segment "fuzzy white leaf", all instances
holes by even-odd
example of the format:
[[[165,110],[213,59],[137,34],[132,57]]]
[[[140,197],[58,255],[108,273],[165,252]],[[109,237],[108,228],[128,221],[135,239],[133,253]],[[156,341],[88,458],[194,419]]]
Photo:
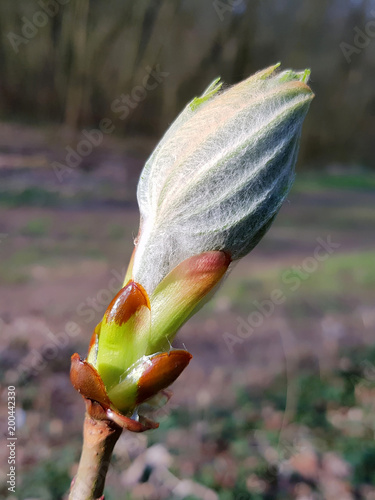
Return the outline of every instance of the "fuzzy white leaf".
[[[241,258],[255,246],[266,231],[288,193],[293,181],[301,128],[313,94],[306,84],[309,72],[296,73],[292,71],[275,72],[277,66],[273,66],[222,92],[217,78],[208,88],[203,95],[189,103],[164,136],[144,167],[138,186],[138,199],[141,215],[141,230],[134,259],[133,276],[150,294],[171,269],[187,258],[211,250],[225,250],[235,260]]]

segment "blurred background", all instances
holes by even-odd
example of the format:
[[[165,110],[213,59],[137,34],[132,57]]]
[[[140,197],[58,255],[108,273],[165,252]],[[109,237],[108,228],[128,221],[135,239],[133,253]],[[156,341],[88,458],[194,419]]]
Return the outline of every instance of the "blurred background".
[[[0,321],[1,431],[6,435],[6,387],[14,384],[17,394],[17,493],[13,496],[6,488],[7,448],[2,445],[0,495],[11,500],[63,500],[79,459],[84,403],[68,382],[71,353],[86,354],[90,335],[121,283],[139,225],[135,191],[140,169],[163,133],[187,102],[201,93],[218,74],[230,85],[279,60],[285,68],[312,69],[310,84],[316,94],[304,126],[295,186],[271,230],[255,250],[237,265],[213,301],[183,328],[174,346],[185,345],[195,358],[173,387],[174,395],[167,407],[159,412],[160,429],[141,435],[124,434],[117,445],[109,478],[106,499],[301,500],[375,500],[375,350],[374,346],[375,210],[374,132],[375,128],[375,0],[251,0],[137,0],[38,0],[2,0],[0,7]]]

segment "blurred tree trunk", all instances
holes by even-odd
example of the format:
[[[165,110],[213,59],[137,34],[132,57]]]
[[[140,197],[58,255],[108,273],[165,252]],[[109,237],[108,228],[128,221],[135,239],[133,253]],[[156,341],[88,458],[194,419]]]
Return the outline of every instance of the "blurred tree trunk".
[[[65,110],[65,125],[72,129],[77,129],[79,125],[79,121],[82,113],[84,112],[83,107],[85,87],[87,83],[88,76],[87,51],[87,38],[88,16],[90,0],[77,0],[73,5],[73,16],[71,20],[70,32],[72,33],[71,61],[66,93]]]

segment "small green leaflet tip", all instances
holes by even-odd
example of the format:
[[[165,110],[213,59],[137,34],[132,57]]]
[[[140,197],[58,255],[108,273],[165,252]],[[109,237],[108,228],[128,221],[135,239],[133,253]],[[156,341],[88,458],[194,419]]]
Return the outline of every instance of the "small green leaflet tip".
[[[301,80],[303,83],[307,83],[309,79],[311,72],[311,70],[309,69],[305,69],[305,70],[302,76]]]
[[[281,63],[282,62],[279,62],[272,66],[271,66],[264,71],[262,76],[260,76],[260,79],[265,80],[270,77],[274,73],[276,69],[280,67]]]
[[[194,98],[189,105],[191,110],[194,111],[201,105],[215,95],[221,88],[223,83],[221,81],[219,84],[221,77],[217,77],[209,86],[202,95],[202,96]]]
[[[281,73],[278,79],[279,79],[280,82],[286,82],[294,80],[299,81],[303,83],[307,83],[308,82],[311,71],[310,69],[305,69],[304,71],[296,72],[292,70],[288,70]]]

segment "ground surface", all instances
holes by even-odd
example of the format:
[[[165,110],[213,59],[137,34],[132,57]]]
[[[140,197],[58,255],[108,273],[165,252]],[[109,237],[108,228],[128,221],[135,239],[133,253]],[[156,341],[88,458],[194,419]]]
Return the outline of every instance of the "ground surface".
[[[144,435],[123,435],[117,447],[113,468],[108,480],[108,499],[196,498],[234,500],[259,499],[375,499],[374,398],[375,394],[374,305],[375,269],[375,177],[365,174],[343,175],[337,171],[332,174],[301,174],[286,204],[263,242],[234,268],[214,300],[183,328],[174,346],[185,345],[195,358],[173,388],[174,395],[167,408],[159,412],[160,429]],[[74,144],[74,138],[57,136],[56,131],[37,131],[13,125],[1,125],[0,164],[0,329],[0,362],[3,387],[13,384],[17,387],[17,435],[18,499],[57,500],[64,497],[79,457],[83,403],[70,386],[68,375],[71,353],[85,354],[92,329],[100,319],[113,294],[110,289],[119,288],[139,224],[134,190],[142,164],[151,144],[133,140],[123,144],[112,137],[59,180],[51,165],[54,160],[64,163],[65,145]],[[6,412],[4,391],[0,419],[4,422]],[[1,448],[1,463],[6,463],[6,447]],[[72,321],[77,324],[80,332],[68,330]],[[5,482],[0,490],[7,498]]]

